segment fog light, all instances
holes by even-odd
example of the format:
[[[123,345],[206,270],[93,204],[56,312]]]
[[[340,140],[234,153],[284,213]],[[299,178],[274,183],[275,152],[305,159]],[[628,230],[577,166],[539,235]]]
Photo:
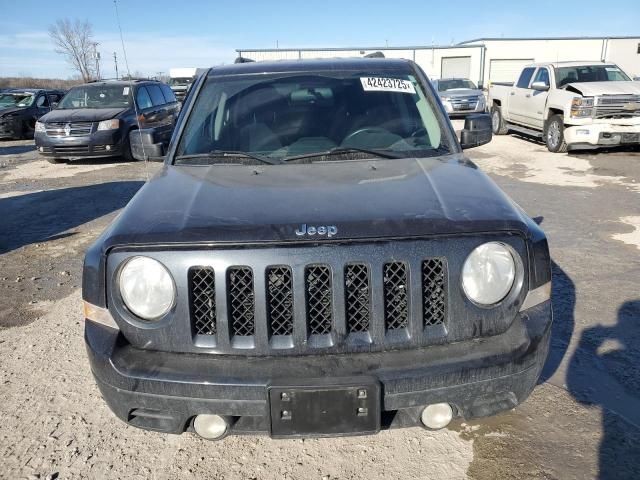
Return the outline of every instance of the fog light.
[[[105,147],[107,151],[110,151],[111,149],[111,145],[106,145],[106,147]]]
[[[44,152],[44,147],[39,147],[39,151],[42,152]]]
[[[211,440],[215,440],[224,436],[228,428],[228,424],[225,418],[219,415],[207,414],[202,414],[195,418],[193,426],[197,434],[206,439]]]
[[[421,419],[422,423],[429,429],[440,429],[445,427],[449,424],[453,417],[453,408],[447,403],[440,403],[429,405],[422,410]]]

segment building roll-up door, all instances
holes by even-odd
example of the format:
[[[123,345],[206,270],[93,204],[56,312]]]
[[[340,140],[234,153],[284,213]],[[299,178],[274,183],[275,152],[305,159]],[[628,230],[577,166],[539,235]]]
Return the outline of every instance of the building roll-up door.
[[[442,57],[441,64],[441,78],[470,78],[471,64],[471,56],[465,57]]]
[[[515,83],[524,66],[533,63],[534,59],[490,59],[489,76],[489,82],[511,82]]]

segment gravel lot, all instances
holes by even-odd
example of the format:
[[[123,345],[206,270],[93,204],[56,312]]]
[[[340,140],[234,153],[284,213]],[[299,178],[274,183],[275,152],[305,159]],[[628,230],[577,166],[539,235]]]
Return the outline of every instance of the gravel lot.
[[[640,179],[640,152],[628,150],[566,155],[549,154],[540,143],[508,135],[468,153],[497,183],[533,217],[541,216],[550,241],[554,263],[554,325],[552,351],[540,384],[528,401],[512,411],[482,421],[455,422],[447,429],[431,433],[418,428],[382,433],[378,436],[340,439],[274,441],[264,437],[233,437],[217,443],[206,442],[191,434],[170,437],[127,427],[109,412],[92,380],[84,352],[79,285],[83,252],[159,165],[100,161],[53,165],[38,159],[31,141],[0,141],[0,437],[0,478],[164,478],[353,479],[357,478],[510,479],[635,479],[640,478]]]

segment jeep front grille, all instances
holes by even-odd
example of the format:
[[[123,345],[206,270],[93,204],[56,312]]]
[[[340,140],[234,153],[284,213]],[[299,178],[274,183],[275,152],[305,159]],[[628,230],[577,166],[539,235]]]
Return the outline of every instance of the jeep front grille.
[[[371,302],[369,272],[369,267],[365,264],[350,264],[345,267],[344,280],[345,278],[345,299],[347,330],[349,333],[356,332],[364,332],[368,331],[370,322]]]
[[[255,303],[253,281],[253,273],[251,269],[247,267],[231,267],[227,273],[228,319],[231,330],[232,336],[250,336],[254,335],[255,329]]]
[[[307,314],[307,321],[309,333],[313,335],[324,335],[329,333],[332,328],[332,307],[333,303],[332,299],[333,293],[330,267],[324,265],[313,265],[307,267],[305,271],[305,283]]]
[[[268,323],[271,335],[291,335],[293,332],[293,295],[292,276],[291,269],[287,266],[276,266],[267,268],[267,311]]]
[[[327,264],[309,264],[297,270],[287,265],[277,265],[256,269],[245,266],[231,266],[219,272],[210,267],[191,267],[188,274],[191,324],[196,338],[214,338],[222,333],[233,342],[234,337],[267,336],[266,342],[252,341],[247,348],[268,344],[273,348],[294,348],[305,351],[321,346],[331,347],[353,335],[359,335],[360,347],[363,341],[371,343],[385,337],[388,332],[407,332],[403,338],[410,339],[409,330],[413,327],[413,335],[426,329],[447,325],[447,264],[444,258],[426,258],[420,264],[398,261],[379,264],[377,269],[364,262],[345,263],[339,271]],[[224,305],[216,300],[216,278],[225,285],[217,291],[226,293]],[[288,338],[288,342],[270,343],[273,337]],[[338,316],[343,323],[341,328],[336,326]],[[297,299],[301,300],[299,306],[295,307]],[[410,268],[417,264],[416,272]],[[326,340],[314,342],[313,338]],[[412,282],[420,283],[412,288]],[[421,296],[413,300],[412,295]],[[339,315],[337,309],[345,313]]]
[[[401,262],[385,263],[383,269],[384,301],[385,307],[384,311],[385,323],[386,330],[393,330],[407,327],[408,311],[407,272],[405,264]]]

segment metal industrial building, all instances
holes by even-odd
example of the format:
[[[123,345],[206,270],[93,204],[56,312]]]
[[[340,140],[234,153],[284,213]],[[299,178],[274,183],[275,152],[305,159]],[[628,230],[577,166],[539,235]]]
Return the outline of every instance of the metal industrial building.
[[[544,38],[481,38],[467,41],[451,46],[366,47],[330,48],[237,49],[238,55],[256,60],[275,60],[309,58],[353,57],[364,56],[378,51],[390,58],[403,58],[412,59],[421,66],[432,79],[456,77],[469,78],[486,87],[489,82],[514,81],[523,65],[533,62],[578,61],[606,61],[618,64],[631,77],[640,77],[640,36],[635,37],[566,37]]]

